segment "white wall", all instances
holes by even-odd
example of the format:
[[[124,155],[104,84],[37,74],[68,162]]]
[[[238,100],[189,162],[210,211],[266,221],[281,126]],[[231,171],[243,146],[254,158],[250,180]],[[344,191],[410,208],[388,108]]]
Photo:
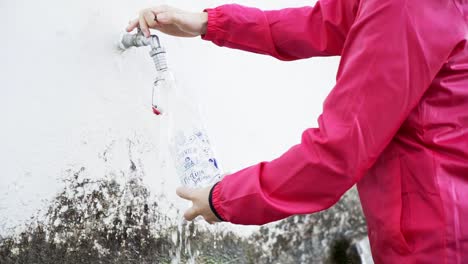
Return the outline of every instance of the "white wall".
[[[146,173],[145,180],[155,192],[165,192],[174,200],[173,190],[178,182],[174,179],[165,179],[165,186],[156,166],[157,132],[149,107],[154,70],[146,49],[134,50],[121,54],[116,51],[114,45],[128,20],[134,17],[140,8],[163,3],[138,0],[65,1],[61,0],[1,0],[0,5],[0,124],[0,232],[26,219],[45,204],[62,185],[57,179],[63,176],[67,169],[86,166],[89,174],[98,177],[110,171],[126,170],[129,165],[128,139],[135,143],[130,153],[133,159],[140,159]],[[334,83],[337,58],[317,59],[286,63],[264,56],[223,49],[199,39],[179,39],[161,36],[180,87],[196,93],[205,110],[207,126],[221,162],[227,171],[234,171],[260,161],[273,159],[299,141],[303,129],[316,125],[322,102]],[[315,1],[252,1],[237,3],[271,9],[291,6],[312,5]],[[221,0],[189,1],[173,0],[164,3],[192,10],[223,4]],[[107,149],[112,161],[105,164],[102,156]]]

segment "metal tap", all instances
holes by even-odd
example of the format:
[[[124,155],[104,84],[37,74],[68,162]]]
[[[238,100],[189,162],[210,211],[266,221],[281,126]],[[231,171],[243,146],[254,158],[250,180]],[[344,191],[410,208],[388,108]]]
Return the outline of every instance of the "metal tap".
[[[124,50],[128,49],[132,47],[142,47],[147,46],[151,47],[149,54],[152,58],[156,68],[157,72],[162,72],[167,70],[169,68],[167,67],[166,52],[164,48],[163,48],[157,35],[151,35],[147,39],[139,29],[137,33],[133,34],[128,33],[123,35],[120,42],[120,48]],[[161,109],[157,106],[160,105],[157,103],[158,97],[155,93],[159,92],[155,90],[157,79],[153,87],[152,100],[152,107],[153,113],[157,115],[161,115],[162,113]]]
[[[134,34],[127,33],[123,35],[121,39],[120,46],[123,50],[133,47],[137,47],[150,46],[151,48],[150,55],[153,59],[157,70],[162,71],[167,69],[166,52],[164,48],[163,48],[157,35],[151,35],[147,39],[143,34],[141,30],[138,30],[138,32]]]

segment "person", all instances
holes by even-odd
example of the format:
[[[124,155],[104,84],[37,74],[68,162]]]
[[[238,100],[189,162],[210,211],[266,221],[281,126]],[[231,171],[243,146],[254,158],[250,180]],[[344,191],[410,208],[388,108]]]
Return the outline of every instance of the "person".
[[[306,214],[324,210],[333,205],[349,189],[356,183],[367,222],[373,257],[376,263],[468,263],[468,55],[467,36],[468,2],[463,0],[320,0],[314,6],[266,11],[234,4],[224,5],[197,13],[188,12],[167,6],[159,6],[142,10],[138,19],[131,21],[127,31],[139,27],[148,37],[150,28],[178,37],[200,37],[218,45],[272,56],[285,61],[302,59],[318,56],[341,56],[335,86],[325,100],[322,113],[318,120],[319,127],[304,130],[301,142],[275,160],[260,163],[227,176],[213,187],[192,190],[183,188],[177,190],[180,197],[193,201],[193,206],[185,212],[185,218],[190,221],[201,214],[210,224],[219,220],[246,225],[259,225],[298,214]]]

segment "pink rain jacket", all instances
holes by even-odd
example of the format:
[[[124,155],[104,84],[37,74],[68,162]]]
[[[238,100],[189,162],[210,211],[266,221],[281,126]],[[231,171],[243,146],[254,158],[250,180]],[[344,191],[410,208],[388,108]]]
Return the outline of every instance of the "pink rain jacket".
[[[273,56],[281,60],[294,60],[318,56],[342,56],[335,86],[324,103],[323,112],[319,119],[319,128],[311,128],[304,131],[301,142],[273,161],[260,163],[225,177],[211,192],[211,202],[218,215],[224,220],[239,224],[263,224],[297,214],[305,214],[324,210],[336,203],[343,194],[356,183],[367,221],[373,255],[376,263],[468,263],[468,60],[467,31],[468,0],[322,0],[313,7],[292,8],[275,11],[266,11],[234,5],[226,5],[207,10],[209,17],[205,38],[219,45]]]

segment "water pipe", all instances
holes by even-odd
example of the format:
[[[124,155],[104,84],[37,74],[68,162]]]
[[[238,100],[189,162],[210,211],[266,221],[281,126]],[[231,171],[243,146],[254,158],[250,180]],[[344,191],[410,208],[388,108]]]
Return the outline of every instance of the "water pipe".
[[[149,53],[152,58],[156,68],[158,72],[166,71],[168,67],[167,68],[166,52],[161,44],[158,36],[153,34],[148,38],[144,36],[140,29],[138,32],[133,34],[129,33],[122,35],[119,45],[120,49],[125,50],[129,49],[133,47],[144,47],[149,46],[151,49]],[[155,96],[155,89],[156,85],[153,86],[152,105],[152,109],[154,114],[158,115],[162,114],[161,110],[156,102],[157,100],[157,96]]]

